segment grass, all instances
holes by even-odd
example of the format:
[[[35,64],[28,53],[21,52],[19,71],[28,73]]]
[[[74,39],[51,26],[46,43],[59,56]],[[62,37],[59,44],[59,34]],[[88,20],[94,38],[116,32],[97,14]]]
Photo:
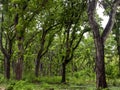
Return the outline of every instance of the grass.
[[[24,83],[18,82],[20,83],[15,82],[17,83],[14,87],[14,89],[7,89],[10,90],[96,90],[95,85],[93,84],[87,84],[81,85],[73,84],[67,83],[69,84],[64,84],[58,83],[60,84],[56,83],[57,84],[53,83],[51,84],[46,82],[34,83],[30,83],[26,82]],[[109,89],[110,90],[120,90],[120,86],[117,86],[109,85]],[[1,84],[0,87],[7,87],[10,85],[5,84]],[[106,89],[104,90],[108,90],[108,89]]]
[[[68,82],[65,84],[60,83],[61,79],[61,77],[60,76],[48,77],[43,77],[35,78],[31,81],[27,80],[28,79],[19,81],[11,80],[7,81],[5,80],[0,83],[0,87],[4,88],[4,87],[8,90],[96,90],[95,83],[95,78],[94,76],[90,77],[84,74],[82,75],[78,73],[75,73],[75,75],[67,75],[66,81]],[[106,90],[120,90],[120,79],[117,79],[113,78],[115,79],[110,79],[107,81],[108,85],[108,88],[110,89],[103,89]]]

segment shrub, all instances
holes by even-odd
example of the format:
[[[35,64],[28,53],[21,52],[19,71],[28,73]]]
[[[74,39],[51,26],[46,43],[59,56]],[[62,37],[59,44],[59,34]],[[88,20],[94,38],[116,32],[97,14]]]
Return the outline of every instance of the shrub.
[[[3,75],[1,73],[0,75],[0,83],[3,83],[5,80]]]
[[[33,85],[25,81],[22,80],[18,81],[14,82],[14,81],[10,83],[9,84],[7,88],[7,90],[34,90]]]

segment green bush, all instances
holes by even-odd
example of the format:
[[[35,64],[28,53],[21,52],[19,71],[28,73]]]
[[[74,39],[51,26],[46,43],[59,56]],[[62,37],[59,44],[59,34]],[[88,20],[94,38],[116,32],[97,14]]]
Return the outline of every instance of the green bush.
[[[14,81],[9,83],[8,88],[7,86],[7,90],[34,90],[34,89],[33,85],[25,81],[21,80],[19,81],[14,82],[16,81]]]
[[[1,73],[0,75],[0,83],[3,83],[5,80],[3,75]]]
[[[53,84],[56,83],[60,83],[61,79],[61,77],[59,76],[54,76],[52,77],[40,77],[39,80],[41,82],[49,83]]]

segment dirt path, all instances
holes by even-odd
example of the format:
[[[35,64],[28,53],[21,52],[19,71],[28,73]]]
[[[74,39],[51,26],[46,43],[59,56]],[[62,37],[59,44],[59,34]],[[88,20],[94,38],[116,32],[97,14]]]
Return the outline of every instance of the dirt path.
[[[0,90],[5,90],[5,88],[4,87],[0,87]]]

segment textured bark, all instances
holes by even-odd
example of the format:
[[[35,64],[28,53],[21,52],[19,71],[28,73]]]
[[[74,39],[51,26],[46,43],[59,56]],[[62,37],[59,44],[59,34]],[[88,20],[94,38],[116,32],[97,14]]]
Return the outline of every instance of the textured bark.
[[[24,52],[24,48],[23,44],[24,40],[24,31],[20,30],[17,29],[19,28],[15,27],[18,25],[19,15],[17,14],[16,13],[14,21],[15,29],[17,33],[16,32],[17,46],[18,50],[17,55],[16,67],[15,68],[16,80],[21,80],[22,78],[23,66]],[[23,27],[22,29],[24,29]]]
[[[24,53],[23,40],[24,39],[23,36],[22,37],[18,37],[18,58],[16,64],[16,80],[21,80],[22,78],[23,67]]]
[[[72,35],[70,36],[71,31],[70,30],[73,23],[70,19],[69,23],[66,23],[66,27],[65,34],[66,35],[65,42],[65,47],[66,45],[65,49],[65,51],[66,49],[65,54],[62,59],[63,63],[62,64],[62,81],[60,82],[65,83],[66,83],[66,67],[68,63],[72,60],[75,49],[77,48],[79,44],[82,39],[83,34],[89,30],[85,30],[82,32],[80,34],[78,41],[75,43],[76,36],[75,35],[76,31],[74,30],[72,31]],[[79,18],[78,18],[76,23],[74,24],[77,24],[79,20]],[[75,44],[74,47],[71,45]]]
[[[41,43],[40,44],[41,46],[37,55],[35,69],[35,76],[38,77],[39,73],[40,61],[42,57],[45,53],[44,52],[43,54],[44,50],[45,39],[47,32],[43,30],[42,36],[41,39]]]
[[[44,28],[43,30],[40,44],[40,48],[38,52],[35,64],[35,76],[38,77],[39,73],[40,61],[42,57],[46,54],[49,48],[49,46],[50,46],[52,41],[50,40],[51,38],[48,40],[48,44],[45,46],[45,44],[47,41],[45,40],[47,33],[48,35],[48,31],[49,31],[54,27],[58,25],[59,24],[56,24],[51,26],[45,30]]]
[[[89,0],[88,5],[88,15],[89,21],[93,34],[94,41],[95,45],[96,53],[96,63],[95,61],[96,67],[96,87],[99,88],[106,88],[107,86],[105,72],[104,57],[104,43],[106,39],[113,27],[115,19],[116,11],[117,7],[120,2],[120,0],[115,0],[115,3],[114,1],[113,6],[110,13],[110,17],[108,22],[102,34],[103,35],[100,35],[99,26],[96,21],[95,18],[95,12],[97,4],[97,0]]]
[[[94,43],[95,41],[96,55],[96,63],[95,61],[96,65],[96,70],[95,68],[96,72],[96,84],[97,88],[102,87],[102,88],[106,88],[107,86],[105,72],[104,58],[104,45],[102,39],[99,37],[93,39],[95,40]]]
[[[62,81],[60,82],[65,83],[66,83],[66,65],[68,64],[64,63],[62,65]]]
[[[119,7],[120,1],[120,0],[115,0],[112,5],[112,8],[109,15],[109,19],[107,24],[101,36],[103,38],[103,42],[105,42],[107,37],[108,37],[109,34],[112,30],[115,22],[115,18],[118,5]]]
[[[66,49],[65,56],[63,56],[62,61],[63,61],[62,66],[62,81],[60,82],[65,83],[66,83],[66,66],[69,62],[69,60],[68,60],[70,56],[70,42],[69,44],[70,40],[70,29],[72,24],[70,23],[68,23],[66,29],[66,43],[65,41],[66,47],[65,46]]]
[[[2,37],[4,29],[3,25],[1,25],[0,36],[0,49],[2,52],[4,56],[4,68],[5,72],[4,70],[5,76],[5,78],[10,79],[10,61],[12,54],[12,40],[11,40],[6,37],[6,46],[4,49],[3,44],[3,40],[2,42],[3,36]],[[1,21],[3,24],[4,20],[3,14],[2,12],[2,16],[1,20],[2,19]]]
[[[38,55],[36,60],[35,71],[35,76],[38,77],[39,75],[39,70],[41,57],[42,56]]]
[[[8,79],[10,79],[10,59],[4,58],[4,63],[5,73],[5,77]]]
[[[120,32],[119,25],[117,25],[116,26],[115,30],[117,31],[115,31],[116,39],[115,39],[117,43],[117,48],[118,54],[118,58],[119,64],[118,62],[119,72],[119,76],[120,74]],[[116,24],[118,23],[119,24],[119,20],[118,22],[116,22]]]

